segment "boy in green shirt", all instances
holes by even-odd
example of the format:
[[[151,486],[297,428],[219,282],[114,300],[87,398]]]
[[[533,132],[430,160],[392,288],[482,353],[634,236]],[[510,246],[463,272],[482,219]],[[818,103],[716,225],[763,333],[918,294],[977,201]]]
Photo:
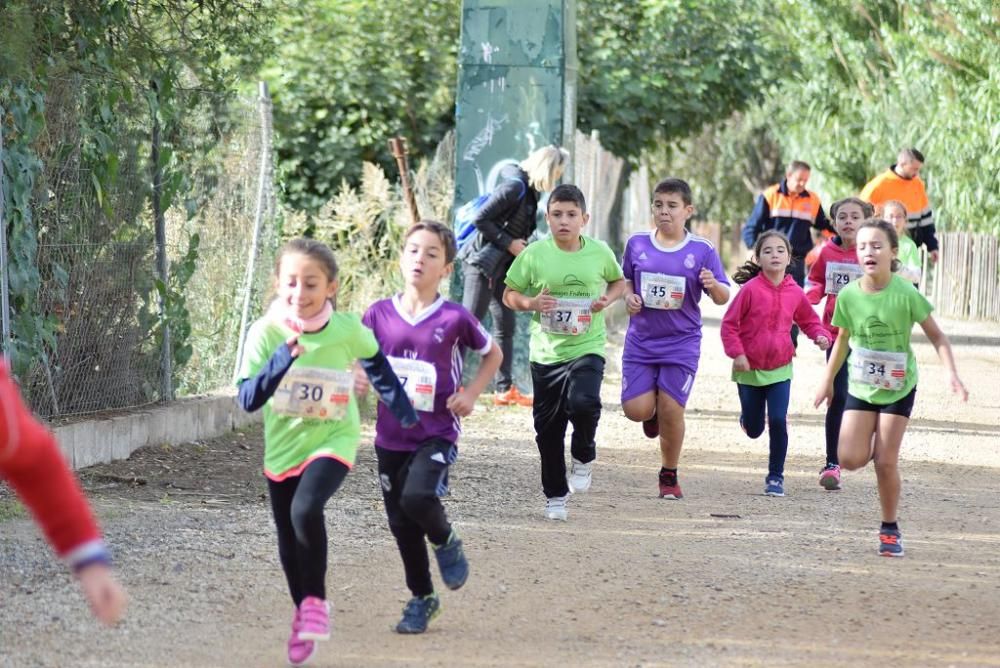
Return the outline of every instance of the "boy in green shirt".
[[[530,358],[534,392],[533,418],[541,461],[542,486],[547,499],[545,517],[554,520],[566,520],[566,500],[570,491],[583,492],[590,488],[596,451],[595,436],[601,410],[600,389],[604,374],[606,334],[603,311],[624,293],[625,285],[622,271],[613,253],[605,242],[580,234],[589,219],[583,194],[576,186],[564,184],[555,188],[549,197],[546,218],[552,236],[529,246],[517,257],[508,271],[503,302],[514,311],[534,311],[530,329]],[[565,435],[569,422],[574,426],[571,444],[572,468],[567,481],[565,457]]]

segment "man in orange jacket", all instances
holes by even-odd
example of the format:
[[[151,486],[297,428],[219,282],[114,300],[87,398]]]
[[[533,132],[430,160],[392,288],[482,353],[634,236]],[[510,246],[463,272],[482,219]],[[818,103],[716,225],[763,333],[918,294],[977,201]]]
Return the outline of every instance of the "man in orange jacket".
[[[781,232],[788,238],[792,251],[792,260],[788,272],[799,286],[804,286],[806,273],[805,258],[814,246],[812,229],[837,233],[826,217],[818,195],[807,190],[806,186],[811,173],[810,164],[795,159],[788,166],[785,177],[780,183],[769,186],[757,199],[753,211],[746,222],[742,231],[742,238],[748,248],[752,248],[761,234],[771,228]],[[793,344],[797,344],[798,327],[793,325],[791,333]]]
[[[878,207],[888,200],[899,200],[907,210],[907,225],[908,233],[917,246],[925,245],[933,263],[938,262],[939,248],[933,216],[924,184],[919,175],[924,159],[923,153],[914,148],[905,148],[899,151],[896,163],[867,183],[860,194],[860,198]]]

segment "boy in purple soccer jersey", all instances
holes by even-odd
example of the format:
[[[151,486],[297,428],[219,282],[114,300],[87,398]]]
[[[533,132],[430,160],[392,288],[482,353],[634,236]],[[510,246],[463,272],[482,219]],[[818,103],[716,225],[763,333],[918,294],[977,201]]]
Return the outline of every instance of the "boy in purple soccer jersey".
[[[668,178],[656,185],[652,205],[655,229],[633,235],[627,242],[622,261],[626,285],[625,305],[630,317],[622,357],[622,407],[627,418],[643,422],[644,433],[651,438],[659,436],[661,453],[659,492],[661,498],[678,500],[682,497],[677,471],[685,431],[684,412],[698,367],[702,330],[699,302],[703,291],[717,304],[727,303],[729,296],[729,284],[717,252],[709,241],[687,231],[684,225],[694,212],[690,187],[684,180]]]
[[[445,300],[438,292],[440,281],[451,273],[456,252],[453,231],[439,222],[421,221],[408,230],[400,262],[404,281],[404,292],[372,304],[361,321],[371,329],[417,410],[421,422],[408,430],[380,403],[378,407],[375,443],[380,478],[389,526],[396,540],[404,566],[406,583],[412,595],[395,630],[400,633],[422,633],[440,611],[440,601],[432,585],[425,537],[431,542],[445,586],[456,590],[465,583],[469,570],[461,542],[450,524],[439,497],[446,492],[448,467],[456,460],[460,418],[470,415],[476,400],[495,374],[503,358],[500,349],[471,313],[462,306]],[[465,389],[460,387],[465,350],[475,349],[483,358],[475,377]]]

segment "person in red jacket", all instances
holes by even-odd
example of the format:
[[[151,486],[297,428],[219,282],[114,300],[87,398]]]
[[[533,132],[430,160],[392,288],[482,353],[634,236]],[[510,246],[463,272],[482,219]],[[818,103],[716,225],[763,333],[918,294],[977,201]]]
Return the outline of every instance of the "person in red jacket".
[[[737,384],[741,406],[740,425],[750,438],[758,438],[764,432],[766,412],[770,443],[769,465],[764,494],[771,496],[784,496],[783,471],[788,442],[786,418],[789,401],[794,346],[787,332],[794,321],[824,351],[830,346],[830,335],[808,303],[805,295],[792,276],[786,273],[793,256],[791,245],[782,233],[770,229],[758,237],[753,250],[754,259],[739,268],[732,279],[742,286],[728,308],[721,325],[721,335],[725,353],[734,360],[732,378]]]
[[[836,341],[838,329],[831,324],[837,295],[845,285],[861,276],[862,270],[858,263],[855,245],[856,234],[862,223],[875,213],[872,205],[856,197],[849,197],[835,202],[830,210],[838,235],[825,243],[809,273],[806,294],[809,303],[814,305],[825,299],[822,321],[832,334],[832,342]],[[825,420],[826,463],[820,474],[819,482],[825,489],[833,491],[841,489],[841,472],[838,456],[839,436],[847,393],[847,365],[843,365],[835,378],[833,397],[827,408]],[[831,352],[827,349],[827,360]]]
[[[73,570],[95,617],[108,626],[118,622],[123,616],[127,601],[125,592],[111,571],[109,553],[102,539],[99,529],[77,481],[66,464],[51,433],[33,417],[22,401],[20,394],[10,375],[5,360],[0,356],[0,477],[8,482],[29,509],[55,551]]]

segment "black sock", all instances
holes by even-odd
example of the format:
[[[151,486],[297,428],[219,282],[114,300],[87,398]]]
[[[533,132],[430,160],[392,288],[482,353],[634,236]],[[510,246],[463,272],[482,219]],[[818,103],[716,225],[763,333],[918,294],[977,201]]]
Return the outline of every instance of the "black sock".
[[[675,469],[669,469],[661,466],[660,473],[660,475],[667,474],[671,474],[676,475],[678,470],[679,469],[673,468]]]
[[[891,530],[898,531],[898,524],[896,521],[890,522],[884,522],[884,520],[881,524],[881,530]]]

